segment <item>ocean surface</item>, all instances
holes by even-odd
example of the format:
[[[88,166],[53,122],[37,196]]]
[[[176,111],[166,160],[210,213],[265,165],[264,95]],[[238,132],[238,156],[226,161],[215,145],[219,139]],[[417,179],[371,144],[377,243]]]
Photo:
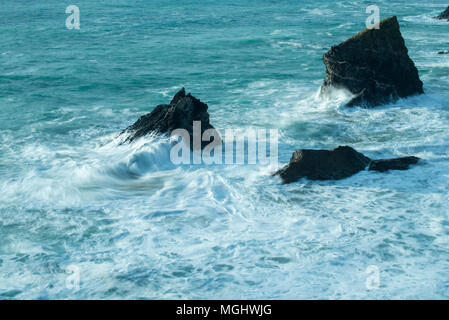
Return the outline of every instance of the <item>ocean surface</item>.
[[[449,299],[449,55],[436,55],[439,50],[449,50],[449,23],[431,19],[447,7],[447,1],[318,1],[314,0],[168,1],[24,1],[1,0],[0,16],[0,299],[349,299]],[[159,104],[166,103],[182,87],[208,104],[212,123],[218,130],[255,128],[279,129],[279,165],[287,164],[293,151],[300,148],[331,148],[347,144],[373,158],[414,155],[426,160],[408,171],[394,171],[383,174],[365,171],[342,181],[313,182],[304,180],[285,186],[262,165],[230,166],[176,166],[170,163],[168,143],[149,137],[130,144],[118,144],[118,133]],[[346,92],[335,92],[335,97],[326,100],[317,95],[326,71],[320,57],[330,48],[365,28],[366,6],[379,5],[381,18],[397,15],[406,44],[424,83],[425,94],[373,109],[342,107]],[[80,30],[67,30],[65,9],[71,3],[80,8]]]

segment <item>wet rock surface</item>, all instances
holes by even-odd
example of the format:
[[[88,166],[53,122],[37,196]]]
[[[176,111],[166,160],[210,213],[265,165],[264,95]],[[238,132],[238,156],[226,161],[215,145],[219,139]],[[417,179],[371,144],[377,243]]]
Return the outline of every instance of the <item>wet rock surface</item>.
[[[390,170],[407,170],[412,165],[418,163],[419,158],[413,156],[391,159],[372,160],[349,146],[342,146],[331,150],[319,150],[301,149],[294,152],[289,163],[273,175],[280,175],[284,183],[289,183],[297,181],[302,178],[306,178],[310,180],[338,180],[347,178],[359,172],[365,170],[369,165],[369,170],[383,172]]]
[[[370,163],[369,170],[374,171],[385,172],[391,170],[408,170],[410,166],[418,163],[420,159],[416,157],[412,156],[408,157],[405,157],[393,159],[386,159],[374,160]]]
[[[319,150],[301,149],[294,152],[291,158],[290,163],[276,173],[282,178],[285,183],[293,182],[303,178],[307,178],[311,180],[337,180],[349,177],[365,169],[371,160],[352,148],[347,146],[341,146],[332,150]]]
[[[323,95],[331,87],[348,89],[355,97],[346,105],[351,106],[358,105],[368,107],[372,107],[388,103],[402,97],[423,93],[423,86],[414,63],[410,58],[403,38],[401,34],[397,18],[393,16],[380,22],[379,29],[366,29],[353,37],[338,45],[331,48],[323,57],[323,61],[326,67],[326,77],[320,90]]]
[[[439,16],[436,17],[436,19],[443,20],[448,20],[449,22],[449,5],[446,10],[442,12]]]
[[[131,142],[136,139],[151,133],[165,134],[170,135],[175,129],[185,129],[189,133],[191,142],[193,141],[193,122],[198,120],[201,124],[201,135],[208,129],[216,130],[210,123],[210,117],[208,111],[208,105],[193,97],[190,93],[186,95],[185,89],[183,87],[174,97],[169,105],[158,105],[152,112],[141,117],[132,125],[125,129],[122,134],[126,133],[129,135],[124,142]],[[203,147],[210,142],[202,143]]]

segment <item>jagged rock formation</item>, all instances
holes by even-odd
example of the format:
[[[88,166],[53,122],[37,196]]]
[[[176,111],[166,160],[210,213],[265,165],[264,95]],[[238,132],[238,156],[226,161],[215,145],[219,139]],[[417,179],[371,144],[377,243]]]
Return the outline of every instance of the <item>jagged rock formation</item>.
[[[446,10],[441,13],[440,15],[435,18],[437,19],[444,20],[448,20],[449,22],[449,5]]]
[[[419,161],[419,158],[413,157],[407,157],[395,159],[372,160],[348,146],[341,146],[332,150],[317,150],[301,149],[294,152],[289,163],[283,168],[276,172],[274,175],[279,175],[282,179],[284,183],[291,183],[297,181],[302,178],[306,178],[312,180],[338,180],[346,178],[366,169],[369,164],[369,170],[384,172],[390,170],[404,170],[408,169],[410,165],[415,164]]]
[[[395,15],[380,22],[380,29],[366,29],[353,37],[338,45],[331,48],[323,57],[323,61],[326,66],[326,77],[321,89],[323,95],[329,87],[346,88],[356,96],[346,105],[351,106],[359,105],[369,107],[381,105],[402,97],[423,93],[423,84],[419,78],[418,71],[413,62],[410,58]]]
[[[157,133],[170,135],[175,129],[186,129],[190,135],[191,148],[193,139],[193,121],[201,121],[201,135],[208,129],[216,130],[210,123],[208,109],[208,105],[193,97],[190,93],[186,95],[184,87],[173,98],[169,105],[158,105],[152,112],[141,117],[132,125],[125,129],[122,133],[129,134],[125,141],[130,142],[136,139],[144,136],[150,133]],[[203,147],[210,142],[202,142]]]

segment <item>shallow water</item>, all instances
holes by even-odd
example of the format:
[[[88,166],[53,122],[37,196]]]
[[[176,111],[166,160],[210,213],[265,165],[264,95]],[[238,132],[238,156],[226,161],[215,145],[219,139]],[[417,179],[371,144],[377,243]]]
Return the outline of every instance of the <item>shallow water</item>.
[[[397,14],[410,56],[418,67],[426,94],[374,109],[347,108],[341,107],[345,94],[337,91],[335,100],[323,100],[316,95],[325,73],[321,58],[325,51],[364,28],[368,1],[225,1],[134,1],[77,1],[81,15],[81,30],[65,29],[65,4],[7,1],[1,14],[0,94],[0,297],[21,299],[106,298],[282,298],[286,299],[337,298],[449,298],[449,99],[449,55],[436,55],[439,50],[449,50],[447,23],[431,19],[448,5],[437,1],[376,1],[383,17]],[[211,123],[220,130],[228,128],[272,128],[280,130],[279,161],[284,165],[297,148],[333,148],[339,145],[350,145],[374,159],[415,154],[426,161],[406,172],[375,173],[366,171],[336,183],[302,181],[287,186],[279,183],[265,166],[175,166],[170,163],[168,143],[149,137],[128,145],[119,145],[117,135],[141,115],[166,102],[182,86],[209,105]],[[73,266],[80,272],[79,291],[66,284]],[[379,286],[369,287],[370,265],[379,271]]]

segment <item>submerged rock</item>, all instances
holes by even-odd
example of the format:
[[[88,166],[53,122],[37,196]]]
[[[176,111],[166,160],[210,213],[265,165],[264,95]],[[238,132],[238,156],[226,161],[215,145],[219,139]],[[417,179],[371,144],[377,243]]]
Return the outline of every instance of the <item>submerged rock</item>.
[[[210,123],[208,109],[208,105],[193,97],[190,93],[186,95],[184,87],[173,98],[169,105],[158,105],[152,112],[141,117],[132,125],[125,129],[122,133],[126,133],[129,135],[125,141],[130,142],[151,133],[165,134],[170,135],[175,129],[185,129],[189,133],[191,143],[193,140],[193,121],[201,121],[201,137],[205,130],[211,129],[216,130]],[[210,142],[202,142],[203,147]],[[217,138],[219,135],[215,130]]]
[[[446,10],[441,13],[440,15],[435,18],[437,19],[444,20],[448,20],[449,22],[449,5]]]
[[[416,164],[418,163],[420,159],[416,157],[412,156],[408,157],[405,157],[393,159],[386,159],[374,160],[370,163],[369,170],[374,171],[384,172],[390,170],[405,170],[409,169],[410,165]]]
[[[323,95],[329,87],[346,88],[356,96],[346,105],[350,106],[359,105],[369,107],[381,105],[400,98],[423,93],[423,84],[419,78],[418,71],[413,62],[410,58],[395,15],[380,22],[379,29],[366,29],[353,37],[338,45],[331,48],[323,57],[323,61],[326,67],[326,77],[321,89]]]
[[[282,179],[284,183],[291,183],[297,181],[302,178],[306,178],[312,180],[338,180],[346,178],[366,169],[369,164],[369,170],[384,172],[390,170],[404,170],[408,169],[410,165],[418,163],[419,158],[415,157],[407,157],[394,159],[372,160],[348,146],[341,146],[332,150],[319,150],[301,149],[294,152],[289,163],[283,168],[276,172],[274,175],[279,175]]]
[[[279,175],[285,183],[289,183],[294,182],[302,178],[307,178],[311,180],[337,180],[349,177],[365,169],[371,160],[352,148],[347,146],[341,146],[332,150],[317,150],[301,149],[294,152],[289,163],[275,174]]]

